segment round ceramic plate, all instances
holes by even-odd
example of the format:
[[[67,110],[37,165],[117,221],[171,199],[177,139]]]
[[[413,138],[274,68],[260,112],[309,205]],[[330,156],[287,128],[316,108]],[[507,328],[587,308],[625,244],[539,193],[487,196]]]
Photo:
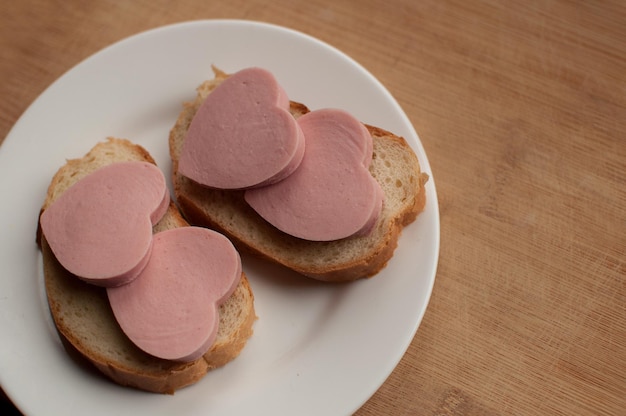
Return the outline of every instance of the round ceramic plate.
[[[0,190],[3,197],[0,250],[0,332],[0,384],[19,408],[28,415],[66,414],[123,415],[253,414],[258,415],[340,415],[353,413],[380,387],[407,350],[425,312],[434,282],[439,250],[439,216],[433,177],[427,184],[427,209],[402,234],[398,247],[387,267],[374,278],[341,285],[331,285],[313,281],[250,258],[244,258],[244,266],[254,290],[258,317],[252,337],[239,358],[172,396],[151,394],[120,387],[72,360],[64,350],[52,323],[44,293],[41,258],[35,242],[38,213],[51,177],[67,158],[81,157],[97,142],[109,136],[125,137],[147,148],[169,178],[168,135],[184,102],[193,99],[197,85],[212,75],[211,64],[230,73],[249,66],[260,66],[272,71],[291,99],[305,103],[311,109],[330,107],[346,109],[364,122],[386,129],[406,138],[418,156],[423,170],[430,174],[428,159],[410,121],[389,92],[366,70],[342,52],[310,36],[281,27],[251,21],[213,20],[182,23],[141,33],[102,50],[69,71],[49,87],[20,118],[0,148]]]

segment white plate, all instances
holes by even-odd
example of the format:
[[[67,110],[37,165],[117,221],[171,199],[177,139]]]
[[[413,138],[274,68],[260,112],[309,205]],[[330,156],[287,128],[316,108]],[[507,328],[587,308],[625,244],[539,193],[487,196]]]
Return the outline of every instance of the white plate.
[[[67,158],[80,157],[106,136],[126,137],[146,147],[169,178],[167,137],[184,101],[193,98],[196,86],[211,75],[212,63],[229,72],[249,66],[262,66],[272,71],[292,99],[306,103],[310,108],[335,107],[346,109],[363,121],[403,135],[416,152],[424,171],[431,173],[427,158],[412,124],[388,91],[360,65],[334,48],[302,33],[258,22],[221,20],[189,22],[163,27],[133,36],[102,50],[69,71],[49,87],[20,118],[0,148],[0,194],[2,198],[0,265],[3,274],[0,280],[0,384],[21,410],[30,415],[67,414],[112,415],[182,415],[195,414],[340,415],[353,413],[379,388],[405,353],[423,317],[433,286],[439,251],[439,216],[433,177],[427,184],[427,206],[416,222],[405,229],[394,257],[377,277],[344,285],[329,285],[308,280],[251,259],[243,260],[256,296],[257,320],[254,334],[239,358],[172,396],[149,394],[118,386],[74,363],[65,353],[52,324],[44,294],[41,258],[34,241],[38,214],[50,178]]]

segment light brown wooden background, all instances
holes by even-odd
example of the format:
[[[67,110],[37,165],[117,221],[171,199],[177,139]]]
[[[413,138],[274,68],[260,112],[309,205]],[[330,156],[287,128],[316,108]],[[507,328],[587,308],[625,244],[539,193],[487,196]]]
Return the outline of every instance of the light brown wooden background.
[[[357,415],[626,415],[626,4],[622,1],[531,1],[347,0],[111,1],[3,0],[0,14],[0,141],[22,113],[52,81],[83,59],[111,43],[138,32],[165,24],[200,18],[239,18],[267,21],[303,31],[336,46],[360,62],[386,85],[410,117],[427,151],[438,190],[441,216],[441,261],[432,299],[420,329],[398,368]]]

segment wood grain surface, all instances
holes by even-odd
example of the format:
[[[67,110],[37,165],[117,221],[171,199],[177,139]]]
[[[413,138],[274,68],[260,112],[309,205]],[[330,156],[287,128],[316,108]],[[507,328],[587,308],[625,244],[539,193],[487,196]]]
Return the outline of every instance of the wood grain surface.
[[[3,0],[0,10],[0,141],[19,117],[47,86],[81,60],[119,39],[165,24],[200,18],[243,18],[279,24],[308,33],[341,49],[366,67],[391,91],[412,121],[427,151],[438,191],[441,219],[441,254],[433,296],[421,326],[400,365],[356,415],[626,415],[626,3],[622,1],[530,1],[298,0],[162,1]]]

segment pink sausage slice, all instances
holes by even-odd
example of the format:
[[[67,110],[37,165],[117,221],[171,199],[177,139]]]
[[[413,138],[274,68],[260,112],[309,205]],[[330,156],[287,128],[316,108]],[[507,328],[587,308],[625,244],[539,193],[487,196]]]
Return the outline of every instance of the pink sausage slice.
[[[384,194],[381,188],[368,171],[373,149],[372,138],[365,126],[344,110],[324,109],[311,112],[299,118],[298,122],[306,138],[306,148],[304,157],[300,165],[290,176],[275,184],[245,191],[245,198],[249,205],[266,220],[279,229],[291,235],[308,240],[319,241],[329,241],[367,233],[371,230],[382,209]]]
[[[41,216],[41,229],[54,254],[63,267],[81,279],[100,286],[114,286],[130,282],[145,266],[152,248],[152,226],[165,214],[170,200],[164,176],[155,165],[144,162],[121,162],[106,166],[85,177],[66,190]]]
[[[289,112],[289,98],[270,72],[259,68],[248,68],[233,74],[209,94],[194,116],[186,136],[179,160],[179,171],[185,176],[207,187],[226,189],[242,189],[275,182],[289,175],[300,164],[304,151],[304,139],[299,126]]]
[[[139,348],[152,355],[164,359],[180,361],[192,361],[203,355],[213,343],[216,337],[219,323],[218,307],[232,294],[240,280],[242,271],[240,257],[230,241],[219,233],[199,227],[182,227],[155,234],[152,255],[146,267],[136,279],[126,285],[107,289],[109,300],[115,316],[123,331]]]

